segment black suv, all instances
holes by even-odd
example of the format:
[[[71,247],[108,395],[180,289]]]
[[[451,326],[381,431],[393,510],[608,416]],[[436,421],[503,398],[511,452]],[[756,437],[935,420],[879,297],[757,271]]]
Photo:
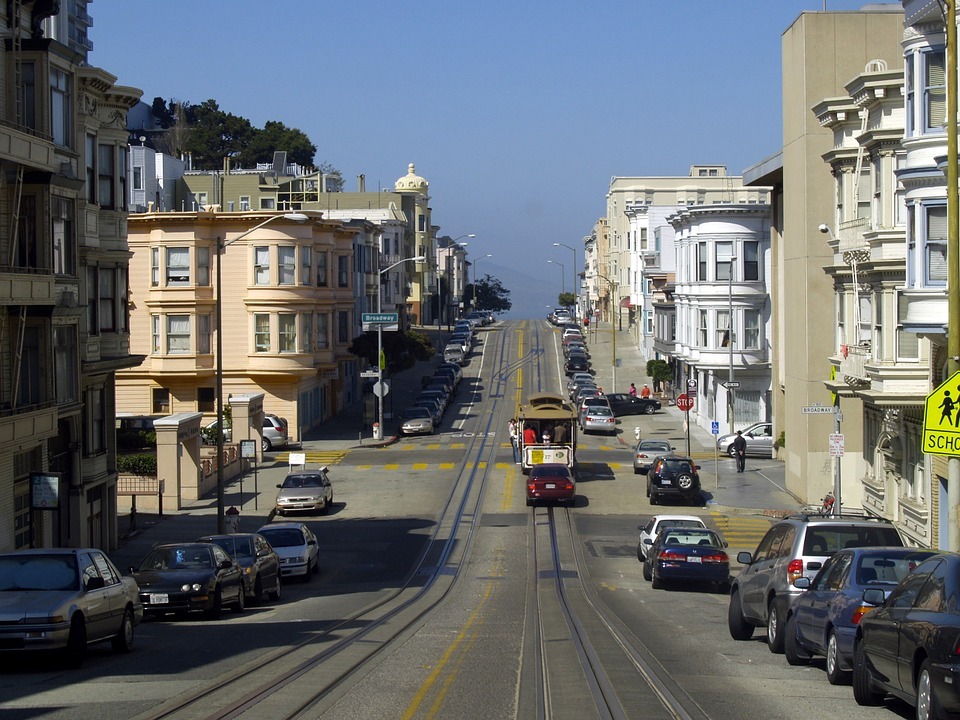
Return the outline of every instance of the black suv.
[[[734,640],[749,640],[755,627],[767,627],[767,642],[771,652],[780,653],[784,651],[784,628],[788,611],[793,601],[802,591],[794,586],[794,581],[801,577],[813,578],[828,558],[838,550],[852,547],[903,546],[903,541],[895,527],[888,521],[863,515],[822,516],[811,514],[796,514],[783,519],[772,526],[761,540],[754,553],[740,552],[736,558],[744,567],[732,583],[728,613],[729,631]]]
[[[673,455],[657,456],[652,462],[647,474],[647,496],[652,504],[657,504],[662,496],[673,496],[688,502],[698,502],[701,494],[700,478],[698,473],[699,467],[688,457]]]

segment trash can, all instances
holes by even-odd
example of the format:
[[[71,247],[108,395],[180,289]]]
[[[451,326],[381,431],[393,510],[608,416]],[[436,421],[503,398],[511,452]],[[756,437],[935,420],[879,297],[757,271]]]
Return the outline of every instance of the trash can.
[[[234,534],[239,532],[240,512],[236,507],[232,506],[225,511],[225,528],[227,533]]]

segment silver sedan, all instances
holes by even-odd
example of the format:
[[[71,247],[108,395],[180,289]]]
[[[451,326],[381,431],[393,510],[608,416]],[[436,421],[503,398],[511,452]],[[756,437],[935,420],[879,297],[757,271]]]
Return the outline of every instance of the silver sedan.
[[[587,406],[581,413],[580,427],[585,432],[598,432],[615,435],[617,431],[616,418],[611,409],[607,406],[598,405],[596,406]]]

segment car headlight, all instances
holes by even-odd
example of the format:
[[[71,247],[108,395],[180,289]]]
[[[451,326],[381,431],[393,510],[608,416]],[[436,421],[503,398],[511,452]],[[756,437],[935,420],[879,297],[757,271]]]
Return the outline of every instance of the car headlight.
[[[181,592],[199,592],[203,587],[203,585],[199,583],[194,583],[190,584],[186,583],[181,586]]]

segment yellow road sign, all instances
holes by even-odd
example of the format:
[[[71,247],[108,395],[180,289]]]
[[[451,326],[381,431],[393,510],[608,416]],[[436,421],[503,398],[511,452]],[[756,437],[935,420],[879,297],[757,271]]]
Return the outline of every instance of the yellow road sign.
[[[953,456],[960,456],[960,372],[956,372],[927,396],[925,403],[923,434],[923,451],[930,454]]]

